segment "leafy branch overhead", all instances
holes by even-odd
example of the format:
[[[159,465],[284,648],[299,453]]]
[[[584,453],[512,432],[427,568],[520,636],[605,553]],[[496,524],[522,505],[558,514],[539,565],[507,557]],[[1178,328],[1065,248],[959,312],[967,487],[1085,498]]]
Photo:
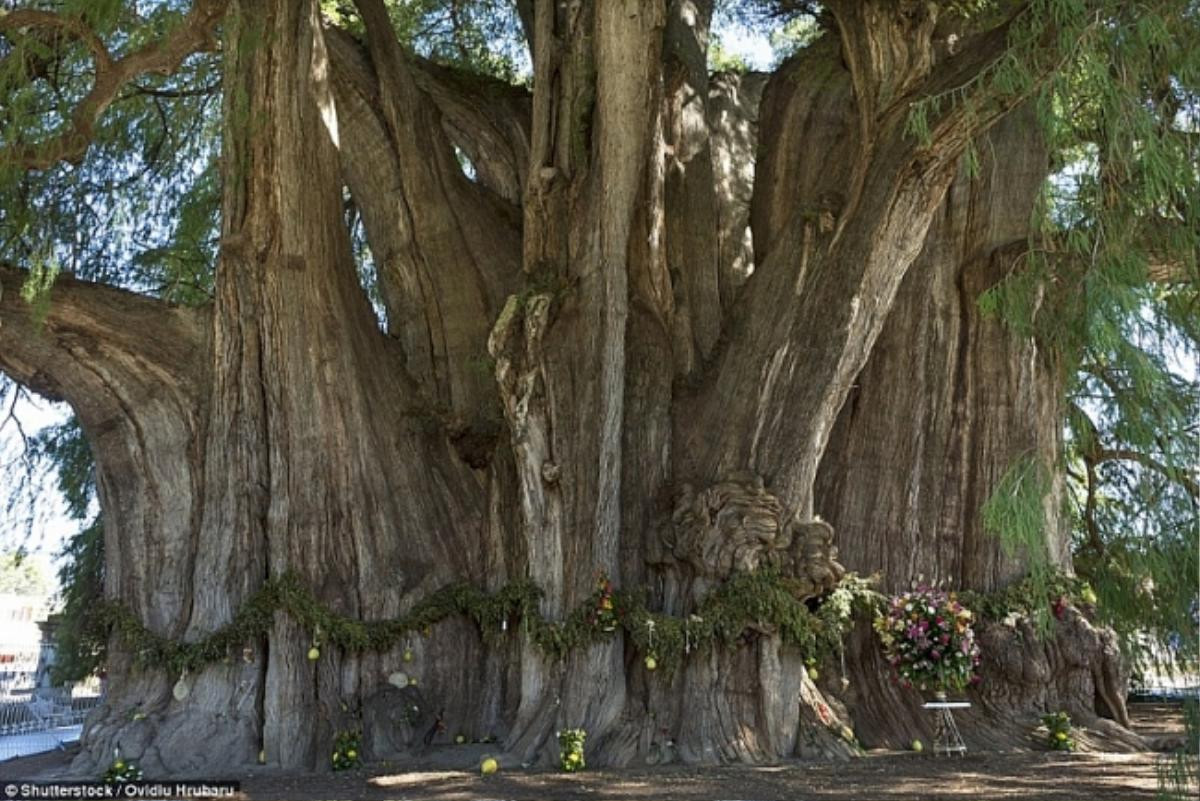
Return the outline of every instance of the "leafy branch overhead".
[[[215,28],[226,12],[227,0],[196,0],[190,10],[164,38],[151,41],[123,55],[114,56],[86,17],[86,12],[58,12],[22,9],[0,13],[0,35],[20,44],[21,38],[49,32],[48,40],[56,51],[66,46],[62,39],[76,40],[83,45],[91,57],[94,75],[91,89],[78,102],[61,128],[40,141],[27,142],[23,131],[5,131],[0,148],[0,170],[44,170],[61,161],[77,162],[84,157],[90,145],[97,120],[114,101],[125,86],[138,77],[150,73],[170,75],[193,53],[216,48]],[[6,60],[19,70],[21,58],[10,55]]]

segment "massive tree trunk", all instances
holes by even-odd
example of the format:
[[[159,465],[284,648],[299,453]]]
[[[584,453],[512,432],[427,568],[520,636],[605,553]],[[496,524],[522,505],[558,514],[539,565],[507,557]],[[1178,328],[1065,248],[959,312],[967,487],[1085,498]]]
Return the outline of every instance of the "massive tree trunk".
[[[967,588],[992,590],[1022,574],[1022,556],[1006,554],[980,526],[978,510],[1014,458],[1031,453],[1052,469],[1059,444],[1059,377],[1053,358],[979,313],[976,298],[1008,270],[1047,162],[1025,113],[994,126],[1022,97],[1000,97],[953,108],[934,118],[927,141],[903,134],[910,99],[973,75],[1004,46],[1003,29],[979,36],[955,58],[934,48],[935,15],[925,4],[829,3],[838,30],[773,74],[710,78],[704,65],[712,2],[605,0],[523,5],[535,71],[533,96],[417,60],[395,41],[382,0],[359,0],[366,40],[321,27],[314,2],[244,0],[226,15],[224,205],[216,295],[210,307],[190,312],[78,281],[59,282],[44,323],[18,298],[19,273],[2,271],[0,366],[19,381],[74,404],[96,454],[108,556],[106,592],[157,634],[193,641],[222,626],[270,578],[293,572],[325,607],[356,620],[392,619],[443,585],[462,580],[490,590],[527,577],[541,588],[540,615],[559,620],[591,595],[601,573],[622,587],[647,587],[649,607],[684,617],[736,572],[776,567],[806,600],[831,589],[847,568],[881,572],[889,589],[923,575]],[[324,765],[335,731],[363,726],[367,753],[380,758],[421,746],[427,728],[498,737],[516,761],[551,760],[558,728],[586,728],[590,762],[774,760],[795,754],[849,755],[842,722],[871,742],[909,736],[903,721],[878,709],[898,702],[866,632],[847,645],[852,692],[817,687],[776,630],[757,626],[738,648],[698,647],[672,677],[649,673],[622,634],[551,660],[518,627],[487,640],[464,618],[443,623],[386,652],[350,652],[277,611],[267,634],[188,676],[138,665],[136,651],[114,636],[107,705],[88,722],[79,770],[95,772],[117,748],[156,775],[213,774],[257,761],[295,769]],[[388,318],[382,333],[357,279],[342,215],[344,188],[362,214]],[[996,691],[995,715],[1068,697],[1082,705],[1089,684],[1077,680],[1058,695]],[[1046,496],[1050,554],[1064,564],[1055,489]],[[984,156],[980,176],[967,175],[959,158],[973,137]],[[388,689],[396,670],[420,679],[418,687]],[[455,146],[473,162],[473,179],[461,172]],[[391,715],[398,703],[417,706],[417,717]]]
[[[929,231],[921,254],[904,281],[883,330],[839,417],[817,479],[818,507],[839,532],[840,558],[849,569],[880,576],[882,587],[897,592],[917,580],[985,592],[998,590],[1024,576],[1031,556],[1045,558],[1057,569],[1071,569],[1061,514],[1063,498],[1056,471],[1061,445],[1062,370],[1053,354],[1005,329],[1001,321],[980,310],[980,296],[1022,264],[1035,198],[1046,176],[1048,157],[1035,135],[1033,108],[1026,107],[993,128],[977,144],[980,155],[974,176],[963,165]],[[1077,723],[1100,727],[1113,743],[1131,744],[1137,740],[1097,720],[1093,700],[1123,698],[1120,660],[1108,636],[1074,614],[1051,638],[984,622],[985,682],[974,699],[986,714],[968,714],[966,730],[973,745],[1020,742],[1042,709],[1069,709]],[[895,687],[878,657],[874,634],[864,626],[847,643],[848,705],[868,744],[900,746],[929,734],[915,695]],[[985,529],[981,509],[1005,473],[1032,459],[1048,479],[1043,498],[1044,542],[1032,544],[1038,555]],[[1099,705],[1106,715],[1123,721],[1123,700]]]

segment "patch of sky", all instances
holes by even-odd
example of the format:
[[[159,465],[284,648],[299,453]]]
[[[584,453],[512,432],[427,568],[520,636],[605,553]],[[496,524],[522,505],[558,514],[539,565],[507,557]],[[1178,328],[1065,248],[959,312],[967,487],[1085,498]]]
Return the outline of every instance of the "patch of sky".
[[[67,404],[50,402],[28,392],[20,391],[6,378],[0,375],[0,382],[9,386],[0,388],[0,394],[7,395],[0,418],[0,480],[7,489],[20,488],[12,497],[0,498],[0,554],[21,550],[36,563],[57,591],[58,556],[69,537],[79,530],[81,523],[69,517],[62,495],[58,492],[53,473],[40,470],[29,459],[25,444],[44,428],[64,424],[72,412]]]

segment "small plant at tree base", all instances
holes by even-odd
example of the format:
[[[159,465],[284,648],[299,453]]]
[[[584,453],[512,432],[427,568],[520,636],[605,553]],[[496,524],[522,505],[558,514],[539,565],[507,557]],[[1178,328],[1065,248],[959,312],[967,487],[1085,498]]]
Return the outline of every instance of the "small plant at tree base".
[[[582,729],[571,729],[558,732],[558,739],[560,747],[560,769],[567,772],[575,772],[585,768],[584,745],[586,738],[586,731]]]
[[[1072,736],[1072,727],[1069,715],[1064,710],[1057,713],[1044,715],[1041,720],[1048,730],[1047,744],[1051,750],[1068,751],[1075,751],[1076,743]]]
[[[361,734],[356,731],[343,731],[338,733],[334,741],[334,748],[331,758],[333,770],[338,771],[353,769],[361,765]]]
[[[959,690],[979,680],[976,670],[980,660],[980,653],[972,626],[973,614],[957,600],[956,596],[934,588],[921,586],[910,592],[893,597],[883,613],[876,618],[874,626],[884,647],[885,654],[896,673],[900,685],[907,687],[916,685],[922,690],[931,689],[936,691]]]
[[[142,781],[143,773],[140,767],[134,761],[123,759],[118,753],[113,762],[101,777],[104,784],[118,784]]]

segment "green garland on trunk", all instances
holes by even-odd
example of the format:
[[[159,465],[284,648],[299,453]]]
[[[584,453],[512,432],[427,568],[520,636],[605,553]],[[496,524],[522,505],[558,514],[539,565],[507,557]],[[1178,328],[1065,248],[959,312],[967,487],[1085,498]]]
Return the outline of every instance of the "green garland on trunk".
[[[246,600],[229,623],[195,642],[175,640],[148,630],[129,608],[118,602],[105,602],[98,611],[101,618],[133,653],[137,664],[144,668],[164,668],[177,673],[190,672],[220,661],[230,662],[242,648],[267,634],[278,611],[289,615],[309,632],[315,649],[328,643],[349,652],[386,652],[451,616],[464,615],[476,623],[485,639],[499,637],[509,624],[523,626],[528,638],[550,658],[560,659],[570,652],[613,637],[619,629],[646,658],[646,669],[675,670],[689,652],[718,642],[732,646],[755,635],[750,632],[774,632],[807,653],[831,653],[838,649],[857,609],[873,612],[882,597],[871,588],[872,581],[849,573],[813,612],[796,594],[796,582],[773,570],[737,574],[713,591],[687,616],[674,616],[648,610],[645,591],[614,590],[602,575],[594,592],[560,621],[546,620],[537,610],[543,591],[529,580],[512,582],[491,593],[465,583],[450,584],[417,603],[407,614],[388,620],[360,621],[335,613],[320,603],[296,575],[289,572],[268,580]]]

